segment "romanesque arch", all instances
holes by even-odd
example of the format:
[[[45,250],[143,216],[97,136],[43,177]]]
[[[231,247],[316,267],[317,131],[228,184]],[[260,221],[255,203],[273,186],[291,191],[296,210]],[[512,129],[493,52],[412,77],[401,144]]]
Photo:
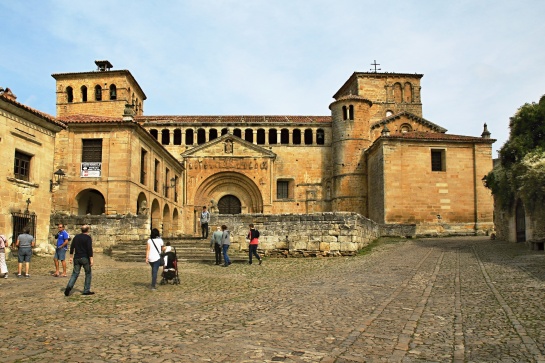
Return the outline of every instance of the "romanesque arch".
[[[146,195],[142,192],[141,192],[138,197],[137,202],[137,207],[136,214],[140,215],[140,214],[144,215],[148,214],[149,210]]]
[[[172,218],[171,229],[174,235],[179,235],[179,228],[180,230],[179,221],[179,214],[177,209],[175,207],[172,214]],[[177,233],[174,233],[175,232]]]
[[[89,214],[94,215],[99,215],[105,212],[105,199],[101,192],[95,189],[86,189],[79,192],[75,199],[77,204],[78,210],[78,215],[85,215]]]
[[[160,207],[159,203],[157,199],[154,199],[151,205],[151,229],[156,228],[160,230],[161,230],[161,216]]]
[[[162,224],[162,229],[161,233],[163,237],[167,237],[171,236],[171,220],[170,209],[167,203],[164,207],[163,209]]]
[[[211,200],[218,201],[224,196],[231,195],[239,199],[241,203],[241,213],[263,213],[263,199],[260,190],[254,181],[242,174],[234,172],[220,172],[209,177],[200,185],[195,194],[194,205],[199,206],[209,204]]]

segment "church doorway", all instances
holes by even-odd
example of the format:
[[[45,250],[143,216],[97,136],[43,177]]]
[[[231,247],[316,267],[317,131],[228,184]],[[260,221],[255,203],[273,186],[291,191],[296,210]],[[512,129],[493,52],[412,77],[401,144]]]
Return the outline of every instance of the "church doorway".
[[[241,212],[241,204],[240,200],[236,197],[232,195],[224,195],[218,202],[219,215],[220,214],[240,214]]]
[[[526,236],[525,229],[526,231],[525,222],[525,210],[522,201],[519,199],[517,203],[515,216],[516,232],[516,241],[519,242],[525,242],[526,240]]]
[[[102,194],[98,190],[92,189],[87,189],[82,191],[76,196],[76,200],[78,205],[78,215],[99,215],[105,212],[105,200]]]

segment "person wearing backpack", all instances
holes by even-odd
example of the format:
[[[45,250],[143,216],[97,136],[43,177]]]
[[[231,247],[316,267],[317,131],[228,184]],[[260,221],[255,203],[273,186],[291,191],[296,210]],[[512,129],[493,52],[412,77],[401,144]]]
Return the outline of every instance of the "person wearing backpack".
[[[263,264],[262,263],[262,259],[257,252],[259,241],[260,234],[258,230],[254,228],[254,224],[249,224],[250,230],[247,236],[247,238],[250,242],[249,243],[249,263],[251,266],[252,262],[252,256],[255,256],[259,261],[259,265]]]

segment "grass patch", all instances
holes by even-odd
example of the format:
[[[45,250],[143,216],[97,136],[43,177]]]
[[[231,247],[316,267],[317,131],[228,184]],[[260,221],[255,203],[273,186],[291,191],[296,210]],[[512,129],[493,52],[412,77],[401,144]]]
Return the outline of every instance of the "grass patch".
[[[360,250],[358,251],[357,255],[360,256],[366,255],[370,254],[373,250],[381,246],[398,243],[406,241],[406,239],[405,238],[397,237],[381,237],[379,238],[374,240],[366,246]]]

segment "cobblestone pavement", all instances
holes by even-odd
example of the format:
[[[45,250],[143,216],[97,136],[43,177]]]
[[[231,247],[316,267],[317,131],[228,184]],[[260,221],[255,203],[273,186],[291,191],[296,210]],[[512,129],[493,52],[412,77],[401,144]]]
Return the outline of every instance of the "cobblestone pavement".
[[[59,361],[82,362],[483,362],[545,362],[545,254],[541,251],[530,251],[525,244],[506,243],[478,237],[438,239],[384,240],[368,254],[347,258],[267,259],[262,266],[234,264],[227,268],[207,264],[180,263],[181,286],[166,285],[153,292],[149,290],[150,268],[144,263],[117,263],[105,256],[96,256],[92,287],[96,295],[82,297],[83,271],[70,298],[62,294],[68,279],[51,277],[52,258],[32,258],[30,279],[14,277],[16,261],[9,261],[10,275],[8,280],[0,279],[1,317],[0,360],[4,362],[24,361],[41,362]]]

